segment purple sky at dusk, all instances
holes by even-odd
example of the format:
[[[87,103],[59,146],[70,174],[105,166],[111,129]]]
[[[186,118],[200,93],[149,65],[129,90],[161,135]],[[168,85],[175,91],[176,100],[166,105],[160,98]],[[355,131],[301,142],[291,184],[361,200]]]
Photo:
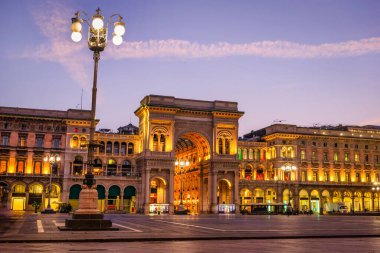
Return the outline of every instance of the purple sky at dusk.
[[[102,54],[99,65],[97,116],[101,121],[97,128],[116,128],[131,123],[139,125],[134,113],[144,95],[154,94],[201,100],[217,100],[236,101],[245,115],[241,118],[239,135],[270,125],[276,120],[285,120],[285,123],[309,126],[320,124],[380,125],[380,0],[298,1],[198,0],[192,1],[172,0],[107,0],[54,1],[42,0],[3,0],[0,4],[0,34],[0,106],[64,110],[71,108],[80,108],[82,88],[83,92],[83,109],[90,109],[93,67],[92,54],[85,43],[87,29],[84,25],[84,41],[73,43],[70,38],[71,19],[77,10],[82,10],[91,16],[99,6],[106,18],[117,12],[125,18],[127,29],[122,46],[117,47],[110,43]]]

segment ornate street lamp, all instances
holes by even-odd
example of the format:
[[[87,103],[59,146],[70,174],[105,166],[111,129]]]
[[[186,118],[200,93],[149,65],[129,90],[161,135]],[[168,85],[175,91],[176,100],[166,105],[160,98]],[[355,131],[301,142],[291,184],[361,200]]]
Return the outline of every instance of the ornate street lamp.
[[[43,158],[44,162],[49,162],[50,166],[50,177],[49,181],[48,198],[48,203],[47,208],[42,212],[45,213],[55,213],[55,212],[51,207],[51,200],[52,182],[52,172],[54,165],[56,165],[61,159],[59,155],[57,154],[50,154],[46,156]]]
[[[189,162],[187,159],[186,161],[180,160],[181,161],[176,160],[175,163],[175,165],[180,167],[180,203],[178,209],[179,212],[184,212],[183,197],[183,172],[184,166],[189,166]]]
[[[86,12],[77,11],[74,18],[72,18],[72,23],[71,28],[72,32],[71,37],[74,42],[79,42],[82,38],[82,24],[85,23],[89,26],[88,31],[88,46],[91,51],[93,51],[94,67],[94,72],[92,94],[91,120],[90,131],[90,138],[88,146],[87,171],[83,183],[90,188],[96,184],[92,171],[94,156],[94,149],[100,145],[94,141],[95,125],[96,100],[97,90],[97,80],[98,64],[100,57],[100,52],[106,48],[109,28],[108,27],[111,20],[115,17],[119,18],[114,24],[114,29],[112,35],[113,36],[112,41],[115,45],[120,45],[123,41],[123,35],[126,33],[125,24],[122,20],[122,18],[118,13],[110,16],[106,25],[104,23],[104,17],[101,13],[100,9],[98,8],[92,17],[91,24],[88,19],[82,19],[79,14],[82,13],[87,16]]]
[[[74,42],[79,42],[82,38],[82,24],[85,23],[88,25],[88,36],[87,41],[89,49],[93,51],[94,67],[94,71],[92,93],[91,120],[90,127],[90,137],[88,145],[87,170],[83,184],[83,189],[80,194],[78,208],[74,213],[71,219],[67,219],[65,222],[65,227],[58,227],[62,230],[119,230],[116,228],[112,228],[112,222],[109,220],[104,220],[103,215],[98,208],[98,194],[95,188],[96,182],[93,175],[94,149],[100,145],[94,141],[95,125],[96,100],[97,88],[97,80],[98,64],[100,57],[100,53],[107,47],[108,29],[110,21],[115,17],[119,18],[114,24],[114,29],[112,34],[113,38],[112,40],[115,45],[120,45],[124,39],[122,37],[125,32],[125,25],[120,15],[116,14],[110,16],[106,24],[104,22],[104,17],[101,13],[100,9],[98,8],[92,17],[91,22],[87,19],[82,19],[79,14],[82,13],[87,17],[87,14],[79,11],[75,13],[75,17],[73,18],[71,27],[72,33],[71,37]]]

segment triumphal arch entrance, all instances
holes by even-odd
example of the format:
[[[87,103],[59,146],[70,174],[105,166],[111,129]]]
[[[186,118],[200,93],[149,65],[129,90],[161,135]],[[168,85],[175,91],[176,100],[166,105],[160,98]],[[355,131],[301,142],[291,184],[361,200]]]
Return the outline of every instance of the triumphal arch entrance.
[[[238,186],[239,178],[239,163],[237,155],[238,129],[238,120],[244,114],[238,110],[236,102],[216,101],[203,101],[177,98],[169,96],[148,95],[144,98],[135,113],[139,117],[140,153],[136,160],[137,169],[142,173],[142,192],[144,213],[158,212],[171,214],[183,211],[197,213],[229,213],[239,209],[239,190]]]

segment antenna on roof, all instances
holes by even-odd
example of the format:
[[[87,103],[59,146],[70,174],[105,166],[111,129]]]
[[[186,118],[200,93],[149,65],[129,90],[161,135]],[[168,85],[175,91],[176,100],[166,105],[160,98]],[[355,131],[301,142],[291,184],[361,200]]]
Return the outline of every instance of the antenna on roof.
[[[274,122],[272,123],[281,123],[287,121],[285,120],[276,119],[272,121]]]

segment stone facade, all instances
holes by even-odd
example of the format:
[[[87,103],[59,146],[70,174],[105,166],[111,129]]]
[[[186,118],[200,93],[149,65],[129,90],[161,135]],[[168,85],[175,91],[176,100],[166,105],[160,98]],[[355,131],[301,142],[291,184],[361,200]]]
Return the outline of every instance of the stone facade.
[[[135,113],[139,120],[138,128],[131,125],[120,127],[116,133],[104,128],[96,132],[95,138],[101,145],[95,151],[93,172],[97,181],[98,207],[102,212],[143,213],[161,212],[173,214],[182,206],[191,213],[220,213],[246,211],[251,212],[264,207],[269,211],[296,209],[324,213],[332,210],[333,203],[343,203],[351,211],[375,210],[379,208],[379,192],[371,187],[380,180],[379,148],[380,144],[380,128],[375,126],[354,127],[346,126],[330,127],[298,127],[294,125],[276,124],[238,138],[238,120],[244,114],[239,111],[235,102],[190,100],[164,96],[151,95],[144,97]],[[45,208],[50,176],[50,166],[42,159],[48,154],[59,154],[62,160],[52,167],[52,207],[58,209],[60,203],[69,203],[77,209],[83,178],[87,170],[87,150],[90,122],[90,112],[83,110],[58,111],[0,107],[0,189],[2,206],[14,210],[31,210],[35,201],[43,203],[41,209]]]

